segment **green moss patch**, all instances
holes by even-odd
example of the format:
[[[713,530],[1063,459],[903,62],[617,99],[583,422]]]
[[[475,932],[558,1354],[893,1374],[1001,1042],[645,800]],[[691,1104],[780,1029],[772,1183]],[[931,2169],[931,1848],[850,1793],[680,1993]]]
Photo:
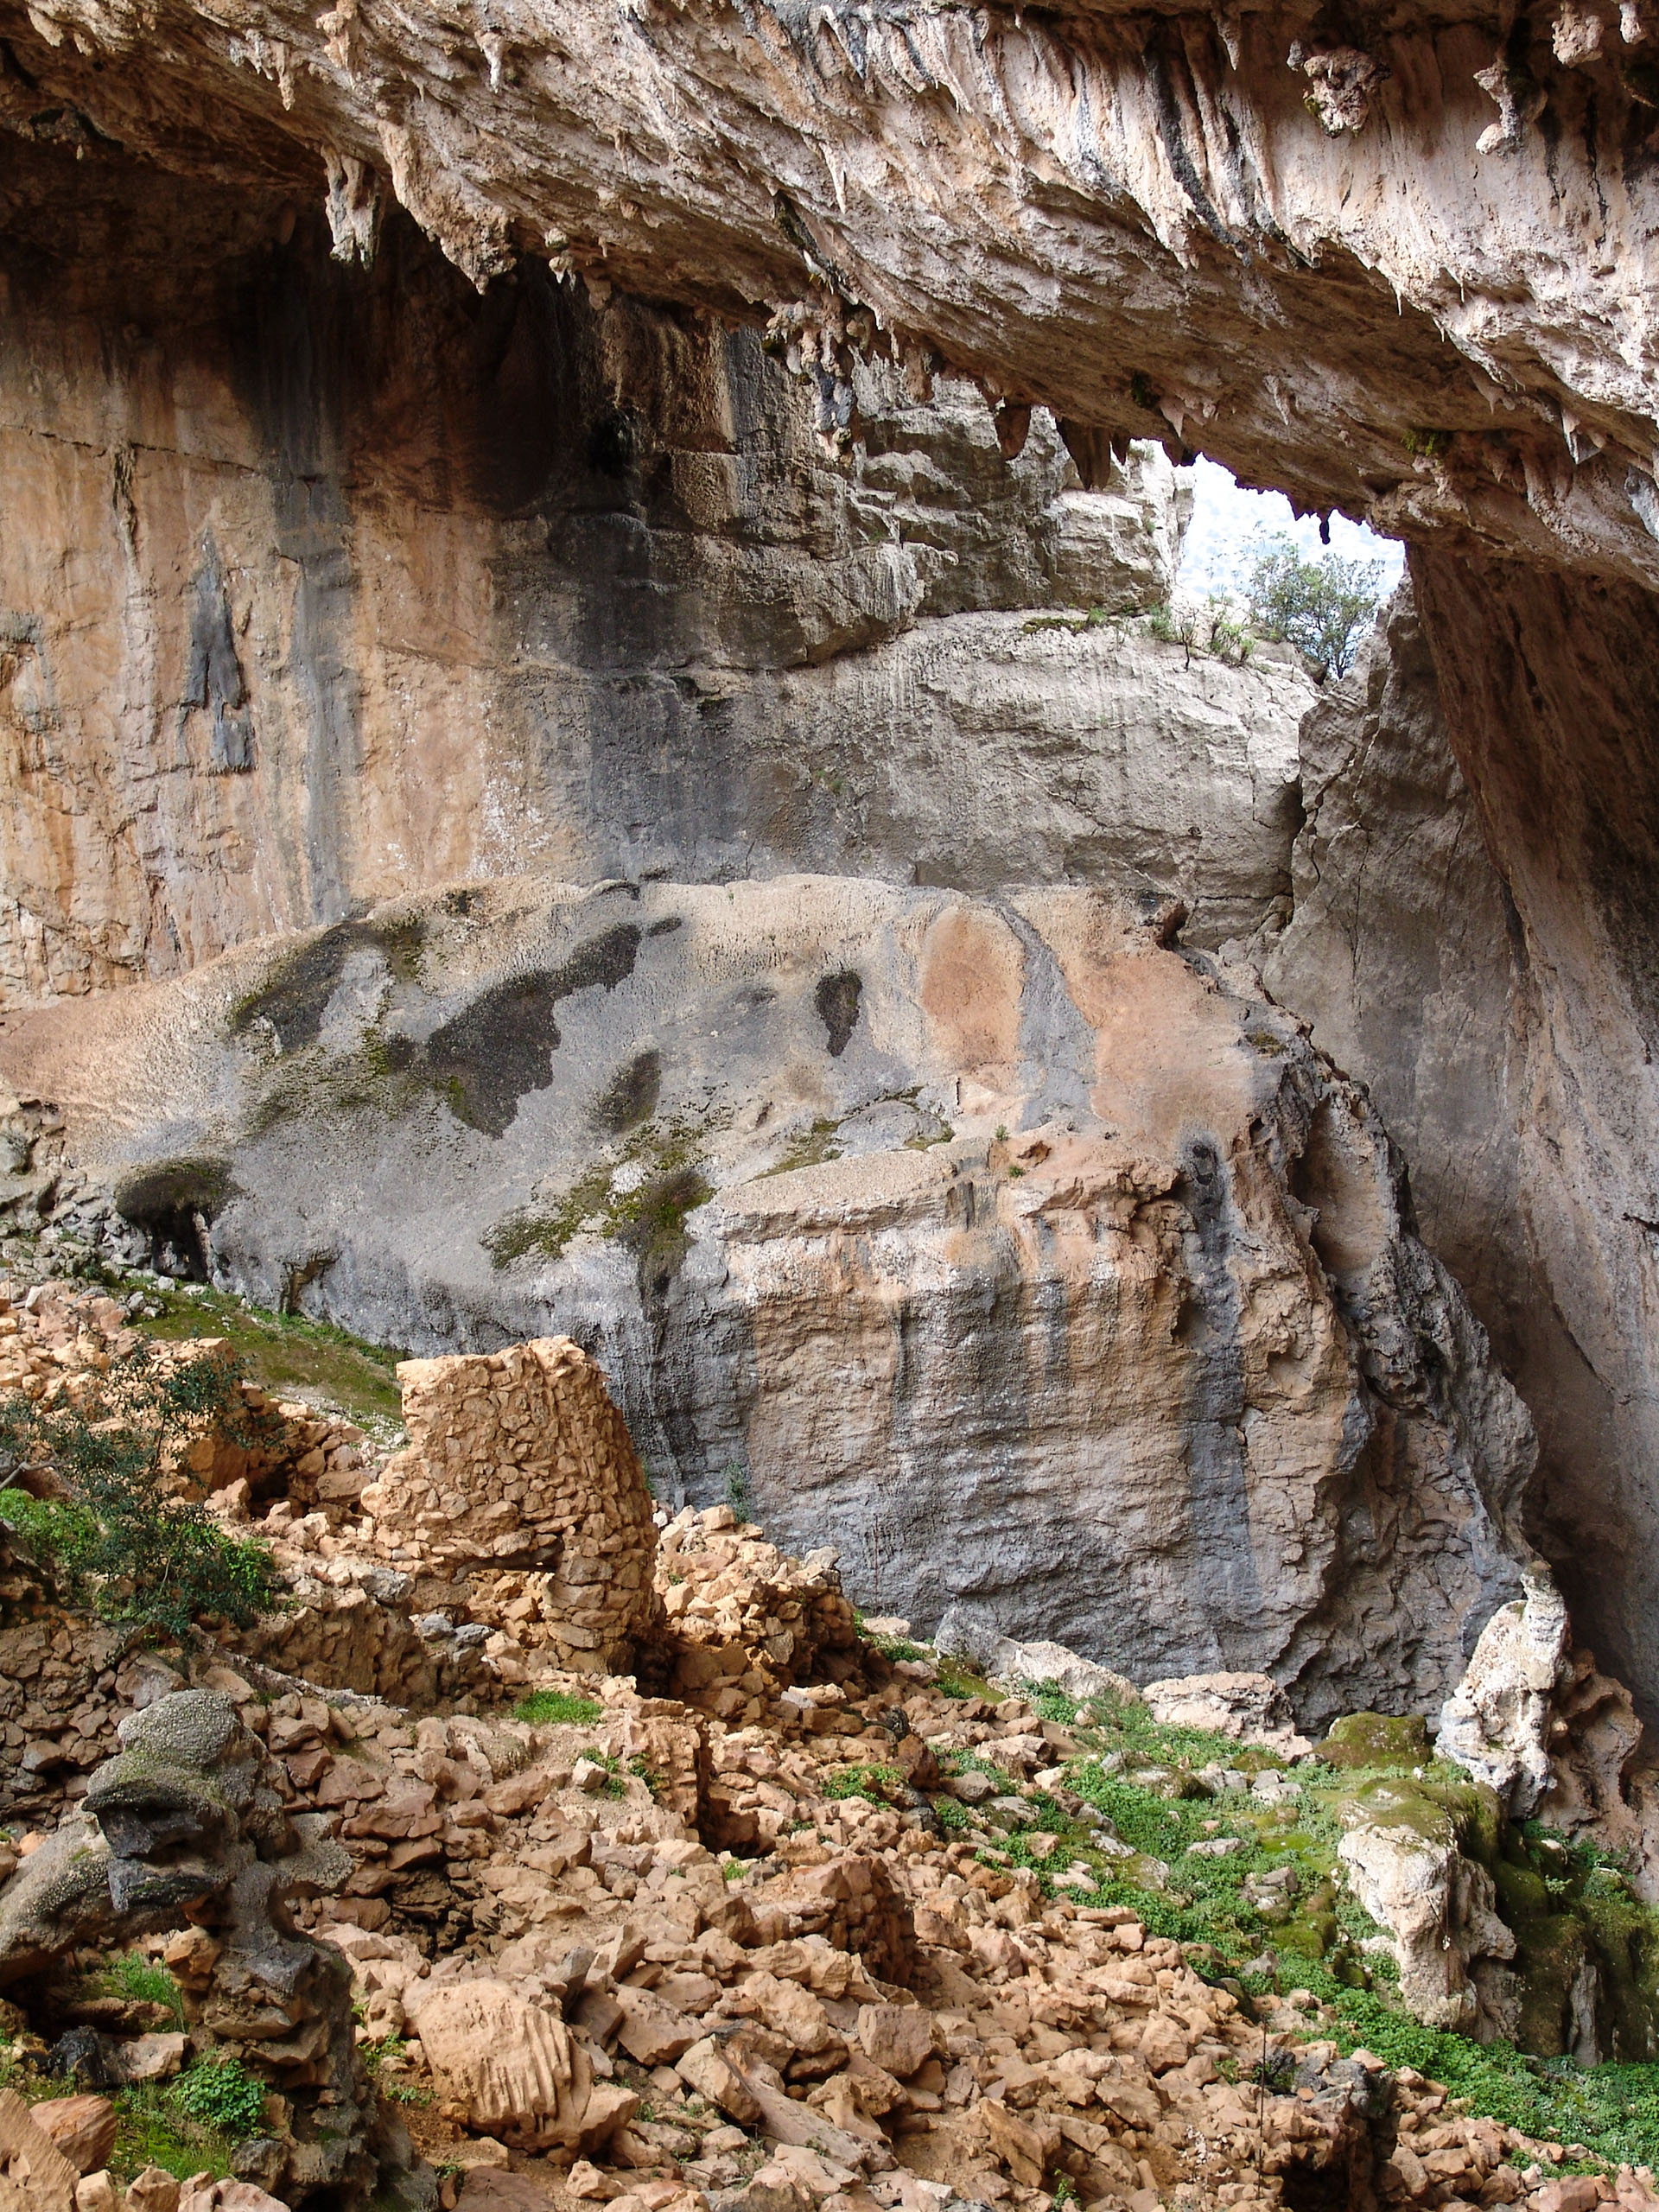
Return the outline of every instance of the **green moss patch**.
[[[405,1351],[373,1344],[328,1323],[302,1315],[282,1315],[203,1288],[187,1293],[149,1292],[150,1300],[162,1308],[159,1319],[136,1324],[149,1336],[173,1342],[209,1334],[226,1338],[240,1370],[275,1395],[312,1395],[365,1426],[395,1424],[401,1418],[401,1401],[394,1370]]]

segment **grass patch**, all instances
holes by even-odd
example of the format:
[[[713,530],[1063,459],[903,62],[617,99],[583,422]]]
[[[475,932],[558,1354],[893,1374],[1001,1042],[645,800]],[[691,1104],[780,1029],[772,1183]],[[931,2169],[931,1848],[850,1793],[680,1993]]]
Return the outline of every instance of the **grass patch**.
[[[182,1293],[148,1289],[150,1302],[162,1308],[158,1319],[134,1323],[149,1337],[172,1342],[208,1334],[227,1338],[239,1370],[275,1396],[312,1392],[385,1442],[401,1421],[401,1402],[394,1366],[408,1355],[401,1349],[376,1345],[328,1322],[253,1307],[202,1286]]]
[[[774,1176],[838,1160],[843,1155],[836,1141],[840,1125],[833,1119],[816,1119],[808,1130],[794,1139],[773,1166],[764,1171],[764,1176]]]
[[[822,1794],[828,1799],[846,1799],[859,1796],[874,1802],[887,1802],[892,1793],[904,1789],[904,1777],[897,1769],[880,1764],[860,1763],[839,1770],[822,1783]]]
[[[595,1793],[612,1799],[620,1799],[626,1796],[627,1775],[636,1770],[637,1762],[626,1770],[620,1754],[604,1752],[598,1746],[590,1745],[579,1751],[575,1755],[576,1762],[586,1761],[605,1770],[606,1779]]]
[[[393,2075],[406,2063],[408,2045],[404,2037],[394,2035],[359,2045],[359,2053],[380,2095],[399,2105],[424,2107],[432,2102],[432,2091],[416,2083],[387,2077],[389,2069]]]
[[[562,1691],[544,1690],[532,1692],[513,1706],[513,1718],[519,1722],[533,1725],[591,1725],[601,1718],[603,1707],[593,1699]]]
[[[135,2002],[154,2004],[165,2009],[175,2029],[184,2030],[187,2024],[181,1989],[168,1967],[135,1951],[111,1957],[93,1980],[96,1994],[122,1997]]]
[[[202,2171],[219,2180],[229,2177],[232,2139],[219,2128],[194,2121],[162,2085],[144,2084],[121,2089],[115,2097],[118,2128],[110,2168],[117,2183],[124,2183],[146,2167],[156,2165],[181,2181]]]

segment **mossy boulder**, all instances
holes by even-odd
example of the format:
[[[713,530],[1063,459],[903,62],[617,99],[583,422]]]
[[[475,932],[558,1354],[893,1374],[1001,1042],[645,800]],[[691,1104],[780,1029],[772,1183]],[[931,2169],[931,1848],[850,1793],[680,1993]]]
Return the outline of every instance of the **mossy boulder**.
[[[1432,1757],[1427,1723],[1421,1716],[1397,1717],[1366,1712],[1342,1717],[1333,1723],[1316,1755],[1335,1768],[1408,1769],[1427,1765]]]

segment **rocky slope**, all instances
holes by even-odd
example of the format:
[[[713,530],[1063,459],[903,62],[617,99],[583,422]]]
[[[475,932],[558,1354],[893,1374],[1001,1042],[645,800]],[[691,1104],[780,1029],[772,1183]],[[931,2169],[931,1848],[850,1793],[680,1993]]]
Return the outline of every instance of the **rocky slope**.
[[[22,394],[75,392],[62,433],[16,448],[52,603],[96,606],[100,703],[130,686],[146,801],[157,779],[174,793],[152,835],[146,804],[59,804],[58,710],[29,604],[7,613],[32,866],[48,890],[12,961],[29,990],[192,957],[270,920],[331,919],[454,837],[474,872],[471,774],[457,752],[492,757],[518,836],[543,834],[539,703],[518,723],[504,776],[484,660],[543,671],[593,614],[603,633],[649,503],[601,503],[629,552],[599,561],[575,531],[552,602],[523,584],[524,544],[565,520],[543,501],[550,401],[527,327],[567,312],[549,270],[604,306],[628,289],[671,305],[659,359],[683,391],[712,357],[686,313],[764,323],[842,452],[881,356],[920,394],[938,367],[976,378],[997,406],[997,455],[1017,449],[1046,404],[1085,483],[1110,483],[1112,449],[1144,435],[1203,448],[1308,507],[1367,513],[1413,539],[1411,566],[1450,741],[1501,888],[1515,998],[1501,1049],[1487,1001],[1480,1095],[1500,1100],[1489,1248],[1515,1216],[1501,1188],[1513,1160],[1527,1252],[1506,1343],[1538,1395],[1549,1451],[1536,1528],[1563,1560],[1592,1530],[1611,1576],[1573,1590],[1643,1695],[1652,1694],[1650,1224],[1659,1217],[1651,1078],[1653,588],[1657,581],[1649,155],[1654,87],[1642,0],[1516,16],[1419,8],[1363,24],[1297,10],[537,8],[418,22],[371,10],[51,2],[3,16],[9,307],[31,330]],[[690,764],[696,822],[658,776],[601,775],[602,804],[556,813],[560,874],[652,864],[639,823],[671,816],[689,873],[728,873],[751,836],[764,861],[842,866],[857,844],[887,873],[985,883],[1006,822],[995,785],[881,828],[898,783],[767,752],[728,798],[719,724],[734,648],[700,677],[699,612],[664,658],[677,702],[648,728]],[[1070,758],[1032,777],[1009,868],[1185,876],[1160,821],[1099,831],[1112,781]],[[238,792],[262,742],[240,599],[216,526],[237,503],[289,582],[259,598],[257,638],[274,664],[294,652],[288,797],[263,816]],[[817,640],[874,634],[929,564],[860,559],[827,496],[819,550],[836,589]],[[803,716],[814,747],[867,752],[896,648],[845,721],[829,705]],[[358,747],[395,762],[393,805],[342,828]],[[1259,897],[1255,830],[1229,862],[1217,931]],[[947,667],[939,728],[972,728],[982,662]],[[416,247],[399,207],[480,292],[478,302]],[[790,779],[808,826],[779,832],[766,782]],[[683,501],[729,535],[741,500]],[[145,530],[168,545],[162,587],[143,570]],[[167,854],[189,854],[189,896],[169,897]],[[151,452],[201,459],[197,492]],[[255,896],[221,897],[217,865],[253,880]],[[786,706],[759,687],[763,747]],[[917,746],[904,786],[926,782],[935,745]]]
[[[739,1483],[791,1545],[837,1544],[860,1599],[932,1622],[956,1600],[1008,1634],[1049,1636],[1146,1674],[1236,1664],[1273,1671],[1313,1719],[1359,1701],[1396,1711],[1442,1697],[1513,1575],[1533,1434],[1453,1281],[1408,1231],[1384,1135],[1363,1101],[1242,974],[1163,946],[1169,913],[1144,923],[1097,893],[1053,890],[998,902],[804,877],[728,887],[482,885],[219,961],[181,980],[35,1016],[3,1048],[11,1081],[60,1102],[81,1166],[113,1183],[120,1206],[225,1284],[430,1351],[557,1327],[595,1351],[664,1485],[703,1502]]]
[[[658,1518],[652,1586],[628,1592],[634,1674],[559,1675],[581,1585],[556,1573],[488,1638],[485,1673],[469,1696],[395,1704],[275,1672],[237,1642],[133,1652],[90,1688],[81,1778],[42,1798],[0,1864],[0,1979],[9,1993],[0,2127],[10,2181],[40,2212],[177,2212],[181,2173],[190,2212],[313,2212],[365,2201],[477,2212],[553,2212],[604,2200],[641,2212],[944,2212],[957,2202],[1044,2212],[1071,2197],[1104,2211],[1337,2202],[1647,2211],[1652,2175],[1535,2131],[1552,2108],[1541,2090],[1519,2125],[1360,2046],[1337,1964],[1359,1985],[1390,1941],[1342,1889],[1326,1800],[1348,1792],[1342,1859],[1363,1871],[1401,1796],[1444,1786],[1407,1773],[1412,1729],[1366,1715],[1338,1726],[1319,1759],[1289,1739],[1271,1684],[1231,1675],[1134,1688],[1096,1669],[1093,1702],[993,1689],[918,1649],[860,1637],[828,1557],[793,1561],[719,1507]],[[479,1537],[503,1494],[501,1431],[522,1431],[521,1471],[569,1461],[573,1548],[617,1516],[651,1527],[639,1463],[573,1346],[550,1344],[410,1370],[411,1445],[357,1490],[310,1511],[301,1454],[257,1502],[240,1476],[214,1493],[226,1526],[245,1529],[251,1503],[297,1596],[315,1605],[325,1573],[396,1554],[414,1568],[383,1601],[407,1613],[441,1585],[452,1618],[497,1609],[514,1575]],[[1515,1656],[1566,1629],[1517,1607],[1463,1688],[1485,1758],[1499,1754]],[[87,1627],[15,1553],[0,1573],[0,1650],[20,1654],[43,1623],[71,1637]],[[54,1324],[39,1300],[16,1316],[23,1368],[50,1392],[93,1389],[111,1356],[86,1325],[48,1381],[38,1357]],[[415,1542],[395,1506],[433,1475],[457,1497]],[[491,1522],[496,1538],[543,1540],[534,1484]],[[529,1369],[564,1377],[550,1421],[524,1423]],[[1412,2035],[1399,2010],[1372,2003],[1371,2032]],[[455,1529],[472,1527],[471,1572],[454,1579]],[[510,1713],[503,1687],[541,1686]]]

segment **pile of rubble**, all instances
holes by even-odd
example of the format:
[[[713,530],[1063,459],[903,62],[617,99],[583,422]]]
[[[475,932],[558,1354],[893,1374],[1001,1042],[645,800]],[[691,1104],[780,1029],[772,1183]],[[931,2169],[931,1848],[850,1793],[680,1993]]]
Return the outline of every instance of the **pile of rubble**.
[[[860,1654],[853,1607],[841,1592],[836,1554],[827,1548],[797,1560],[765,1540],[757,1526],[740,1523],[730,1507],[683,1510],[662,1530],[657,1550],[656,1580],[666,1627],[664,1648],[672,1654],[667,1687],[723,1720],[754,1720],[780,1690],[815,1681],[845,1681],[856,1669]]]

